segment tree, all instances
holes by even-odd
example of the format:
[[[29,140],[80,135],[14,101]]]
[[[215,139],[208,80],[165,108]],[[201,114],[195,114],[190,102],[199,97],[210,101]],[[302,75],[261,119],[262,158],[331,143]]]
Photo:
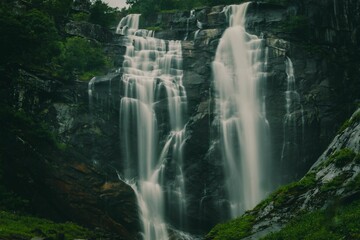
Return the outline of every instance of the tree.
[[[116,23],[116,9],[109,7],[105,2],[104,4],[101,0],[97,0],[91,5],[90,10],[90,12],[89,21],[93,23],[101,25],[105,27],[110,27],[111,25]]]

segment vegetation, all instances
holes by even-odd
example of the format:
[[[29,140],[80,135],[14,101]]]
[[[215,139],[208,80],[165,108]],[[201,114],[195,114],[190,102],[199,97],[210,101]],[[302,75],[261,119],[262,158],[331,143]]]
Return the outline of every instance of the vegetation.
[[[74,73],[79,75],[80,80],[89,80],[93,76],[99,74],[106,71],[110,64],[103,53],[101,47],[97,44],[80,37],[72,37],[66,39],[62,46],[62,50],[61,54],[57,59],[58,63],[62,65],[62,69],[64,77],[70,78]]]
[[[89,13],[81,12],[71,12],[72,0],[50,0],[48,1],[38,0],[27,1],[24,6],[20,7],[15,3],[11,1],[5,1],[0,3],[0,31],[6,33],[0,36],[0,49],[1,53],[0,60],[0,72],[3,76],[3,73],[16,70],[20,65],[23,68],[43,72],[50,76],[67,81],[74,80],[77,76],[81,79],[87,78],[91,79],[91,75],[105,73],[111,66],[99,44],[93,43],[81,38],[66,37],[62,34],[64,30],[63,27],[64,23],[70,19],[78,21],[87,21],[107,27],[115,24],[117,14],[117,10],[109,7],[108,5],[99,0],[94,1],[89,8]]]
[[[343,173],[335,177],[330,181],[326,183],[321,187],[321,191],[325,192],[326,191],[330,191],[335,190],[342,186],[344,183],[348,178],[349,177],[347,173]]]
[[[329,239],[360,239],[360,223],[359,219],[360,213],[360,201],[356,201],[349,205],[343,203],[339,203],[329,207],[325,210],[319,210],[296,218],[292,221],[284,228],[280,232],[271,234],[262,239],[266,240],[297,239],[306,239],[310,240]]]
[[[261,209],[266,206],[271,202],[275,202],[274,203],[275,206],[280,205],[284,203],[291,198],[296,195],[305,192],[316,185],[316,176],[315,172],[310,172],[301,179],[300,181],[291,183],[286,185],[282,186],[274,192],[267,198],[257,205],[254,210],[258,210]]]
[[[141,13],[146,18],[150,17],[154,15],[154,13],[160,12],[168,12],[175,9],[180,10],[190,10],[202,6],[210,6],[221,5],[238,4],[246,1],[244,0],[127,0],[127,3],[131,5],[129,11],[132,13]]]
[[[94,237],[95,234],[89,230],[70,222],[64,223],[55,223],[51,221],[39,218],[28,216],[15,214],[3,211],[0,211],[0,238],[5,240],[20,239],[29,239],[33,237],[39,237],[55,239],[60,239],[58,235],[62,235],[64,238],[61,239],[86,239]]]
[[[352,149],[344,148],[333,153],[325,163],[324,161],[325,166],[326,166],[332,163],[336,165],[335,166],[339,168],[343,167],[352,161],[356,157],[356,153],[351,150]]]
[[[234,240],[243,238],[250,235],[253,224],[255,220],[256,219],[252,216],[243,216],[243,217],[232,220],[224,224],[219,224],[214,227],[206,237],[206,239],[221,240]]]
[[[353,124],[360,121],[360,111],[358,112],[352,117],[344,122],[342,126],[340,128],[338,132],[338,134],[342,133],[344,130]]]
[[[117,9],[112,8],[110,7],[105,3],[100,0],[95,0],[91,6],[90,5],[90,9],[89,22],[101,25],[105,27],[110,27],[117,24],[118,19],[117,18]]]

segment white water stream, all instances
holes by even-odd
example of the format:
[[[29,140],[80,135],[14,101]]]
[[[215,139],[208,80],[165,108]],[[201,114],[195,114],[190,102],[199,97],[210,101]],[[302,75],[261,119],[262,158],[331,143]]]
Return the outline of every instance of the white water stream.
[[[143,240],[164,240],[169,238],[168,227],[166,223],[166,215],[176,214],[178,226],[185,224],[183,219],[186,211],[186,201],[183,170],[182,165],[183,158],[182,153],[185,140],[185,121],[187,100],[185,90],[182,84],[183,73],[182,68],[182,50],[180,41],[166,41],[154,38],[152,32],[138,29],[140,14],[130,14],[121,20],[117,30],[119,34],[126,35],[130,42],[126,49],[125,59],[123,65],[123,95],[120,106],[120,136],[121,144],[124,145],[123,158],[125,165],[125,170],[124,174],[126,179],[134,179],[135,183],[131,185],[134,189],[137,196],[143,228]],[[175,176],[171,184],[163,181],[168,165],[175,169]],[[159,111],[164,119],[163,112],[168,115],[168,127],[162,127],[163,136],[159,134]],[[172,206],[177,206],[172,209],[166,209],[166,200],[170,201]],[[164,106],[168,106],[164,111]],[[165,197],[165,188],[167,193]]]
[[[298,118],[301,118],[302,131],[301,132],[301,139],[304,135],[304,128],[305,124],[303,106],[301,105],[301,101],[300,96],[296,89],[296,81],[295,77],[293,64],[290,58],[286,57],[285,63],[286,67],[287,81],[287,89],[285,93],[285,105],[286,113],[284,117],[283,130],[284,128],[283,144],[281,156],[281,161],[283,162],[291,156],[295,157],[300,155],[300,147],[298,128],[297,124]]]
[[[255,206],[265,196],[265,181],[269,180],[265,162],[271,161],[267,146],[269,145],[268,123],[266,119],[264,85],[266,78],[266,52],[263,46],[263,40],[246,32],[245,27],[245,17],[249,2],[244,4],[227,6],[224,10],[230,25],[224,33],[220,41],[213,64],[213,72],[217,97],[216,101],[220,132],[220,142],[225,171],[226,183],[232,218]]]

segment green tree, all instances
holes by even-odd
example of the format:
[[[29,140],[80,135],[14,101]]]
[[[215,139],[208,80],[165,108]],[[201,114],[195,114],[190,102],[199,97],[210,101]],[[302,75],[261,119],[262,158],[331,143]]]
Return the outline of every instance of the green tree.
[[[107,60],[101,48],[95,44],[83,38],[79,37],[72,37],[67,39],[63,45],[63,48],[61,56],[58,59],[59,64],[63,67],[63,71],[64,77],[68,79],[72,77],[74,73],[78,74],[80,77],[84,76],[88,76],[91,72],[91,74],[95,75],[103,70],[107,67]]]
[[[23,54],[25,60],[31,61],[42,64],[47,62],[60,53],[59,42],[60,38],[59,36],[53,20],[44,13],[38,10],[34,9],[28,12],[22,16],[21,22],[24,29],[24,34],[22,37],[22,46],[25,48]]]
[[[105,27],[110,27],[111,25],[115,25],[117,20],[116,15],[116,11],[118,10],[110,7],[105,3],[100,0],[97,0],[91,5],[90,10],[89,22],[101,25]]]
[[[41,65],[49,62],[52,58],[60,53],[58,41],[60,39],[53,20],[46,14],[36,9],[33,9],[23,13],[17,13],[10,5],[0,4],[0,31],[3,33],[0,37],[0,48],[1,52],[0,63],[5,64],[17,63],[24,64],[24,63],[32,65],[37,64]]]

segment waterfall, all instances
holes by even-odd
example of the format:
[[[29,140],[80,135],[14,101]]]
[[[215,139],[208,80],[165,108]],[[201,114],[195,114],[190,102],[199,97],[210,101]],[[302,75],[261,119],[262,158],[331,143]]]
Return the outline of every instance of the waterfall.
[[[189,25],[190,21],[194,19],[195,17],[195,11],[194,9],[190,11],[190,15],[187,19],[186,26],[186,32],[184,40],[185,42],[188,38],[189,34]]]
[[[264,48],[264,41],[256,36],[250,34],[245,31],[245,17],[247,9],[250,3],[246,3],[239,5],[232,5],[224,8],[229,24],[220,41],[216,53],[215,59],[212,66],[216,93],[216,99],[217,117],[219,124],[220,145],[224,166],[229,203],[232,217],[238,216],[248,209],[252,208],[264,197],[266,188],[265,182],[269,181],[269,174],[266,167],[271,155],[268,150],[269,138],[268,134],[269,128],[266,116],[264,100],[265,100],[264,87],[266,76],[265,70],[266,66],[266,52]]]
[[[300,96],[296,89],[296,81],[294,73],[293,63],[289,57],[286,57],[285,62],[287,78],[287,89],[285,93],[285,107],[286,113],[284,117],[283,126],[283,143],[281,157],[281,161],[283,165],[286,165],[283,160],[288,159],[295,158],[295,161],[287,164],[288,165],[283,167],[288,170],[292,168],[296,168],[296,157],[299,157],[300,153],[300,148],[299,144],[304,136],[304,121],[303,106],[301,105]],[[297,123],[300,117],[302,128],[301,135],[300,137],[297,130],[298,128]]]
[[[185,132],[187,99],[185,90],[182,84],[183,73],[182,68],[182,50],[180,41],[166,41],[154,38],[152,32],[138,29],[140,14],[130,14],[121,20],[116,31],[129,39],[123,64],[122,88],[123,88],[120,106],[120,140],[123,147],[124,175],[126,179],[134,181],[133,187],[137,196],[143,228],[143,240],[163,240],[169,238],[167,222],[169,218],[175,223],[172,224],[181,228],[185,225],[186,203],[184,177],[182,164],[183,158],[182,154],[185,141]],[[168,177],[167,171],[175,176]]]

